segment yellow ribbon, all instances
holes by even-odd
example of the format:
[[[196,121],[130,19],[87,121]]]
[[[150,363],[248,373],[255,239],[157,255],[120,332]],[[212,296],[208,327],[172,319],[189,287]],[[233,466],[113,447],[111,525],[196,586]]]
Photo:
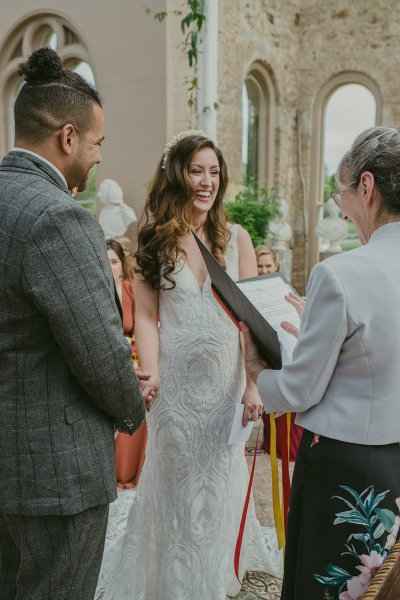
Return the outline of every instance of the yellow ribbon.
[[[279,485],[279,477],[277,457],[277,443],[276,434],[275,413],[270,413],[269,417],[270,421],[270,456],[271,466],[272,488],[273,510],[278,543],[279,548],[285,548],[285,530],[283,512],[283,489],[282,492],[282,509],[281,507]],[[290,415],[288,415],[289,419],[290,421]]]

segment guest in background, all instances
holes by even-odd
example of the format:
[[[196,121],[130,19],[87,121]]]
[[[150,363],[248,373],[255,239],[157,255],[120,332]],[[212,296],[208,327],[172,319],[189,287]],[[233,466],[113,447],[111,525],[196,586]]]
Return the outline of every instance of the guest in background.
[[[260,245],[255,248],[255,251],[257,262],[258,275],[260,276],[279,271],[280,267],[279,262],[279,256],[278,252],[274,252],[269,246],[264,245]]]
[[[130,281],[134,281],[134,259],[133,257],[134,253],[133,246],[132,242],[129,237],[120,235],[122,236],[114,236],[113,239],[119,243],[122,247],[124,253],[125,259],[125,264],[127,273],[126,274],[126,280]]]
[[[279,254],[273,251],[269,246],[264,245],[260,245],[255,248],[257,263],[258,275],[260,276],[273,273],[279,271]],[[289,460],[293,462],[296,458],[297,450],[300,442],[303,429],[299,426],[295,424],[295,412],[291,414],[290,434],[290,443]],[[286,436],[286,413],[275,420],[276,428],[276,436],[277,454],[279,458],[282,458],[282,449],[287,447]],[[263,418],[264,433],[263,436],[263,448],[269,455],[270,451],[270,438],[271,434],[270,423],[270,415],[263,412]]]
[[[132,436],[119,432],[116,441],[116,474],[119,489],[127,489],[136,487],[140,476],[144,461],[148,434],[146,419],[139,429]],[[123,316],[123,332],[132,344],[135,327],[135,301],[133,281],[128,279],[129,275],[129,268],[121,244],[115,240],[107,240],[107,254],[113,274],[115,284],[122,308]]]

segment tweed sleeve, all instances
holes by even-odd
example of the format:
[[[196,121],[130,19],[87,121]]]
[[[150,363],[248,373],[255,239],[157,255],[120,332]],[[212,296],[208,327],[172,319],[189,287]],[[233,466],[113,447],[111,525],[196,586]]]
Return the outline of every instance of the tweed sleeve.
[[[96,220],[85,210],[71,202],[55,203],[43,213],[34,226],[24,254],[22,269],[23,277],[23,286],[49,324],[51,332],[62,351],[70,370],[93,403],[100,409],[108,413],[121,429],[133,434],[145,417],[145,410],[138,383],[132,364],[130,347],[123,336],[121,322],[115,302],[112,275],[106,253],[104,235]]]

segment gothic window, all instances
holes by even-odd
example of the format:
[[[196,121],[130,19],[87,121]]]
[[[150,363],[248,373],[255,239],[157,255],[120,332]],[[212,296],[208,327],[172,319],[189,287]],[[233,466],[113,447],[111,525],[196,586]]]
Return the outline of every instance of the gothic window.
[[[273,171],[274,141],[275,90],[267,70],[261,63],[255,63],[249,71],[242,88],[242,159],[243,181],[247,184],[251,182],[260,187],[272,187],[274,175]]]
[[[243,104],[243,125],[242,154],[243,176],[245,183],[252,181],[258,183],[259,160],[260,126],[260,91],[254,79],[248,78],[243,86],[242,100]]]
[[[308,198],[309,216],[308,235],[307,272],[309,273],[314,265],[320,258],[320,252],[325,250],[324,244],[315,232],[315,228],[320,219],[324,216],[324,202],[329,198],[334,186],[333,177],[341,158],[359,133],[369,127],[380,124],[382,116],[382,98],[380,90],[375,81],[363,73],[359,72],[343,72],[333,77],[322,86],[318,93],[314,104],[312,136],[311,140],[310,181],[310,194]],[[347,238],[341,242],[341,247],[346,250],[356,246],[358,242],[354,227],[350,224]]]
[[[94,84],[94,76],[89,64],[87,48],[77,33],[73,31],[72,26],[62,18],[51,15],[40,15],[26,21],[19,26],[9,37],[3,45],[3,49],[0,55],[0,70],[2,74],[0,78],[0,100],[4,122],[1,129],[3,134],[0,142],[2,153],[6,152],[12,147],[14,133],[12,116],[14,103],[22,83],[17,74],[19,63],[24,61],[35,49],[49,46],[58,52],[62,59],[65,66],[81,73],[90,83]]]
[[[375,125],[376,113],[376,102],[372,93],[363,85],[355,83],[342,85],[334,90],[327,100],[324,112],[323,137],[324,193],[323,201],[327,200],[335,190],[334,181],[334,176],[341,158],[350,147],[356,136],[367,128]],[[342,250],[349,250],[359,245],[358,237],[353,224],[348,222],[348,237],[341,242]],[[321,250],[325,249],[322,241]]]
[[[15,100],[23,83],[18,74],[18,65],[25,60],[33,51],[42,47],[50,47],[58,52],[63,62],[64,66],[80,74],[91,84],[95,84],[94,74],[91,67],[87,49],[79,35],[67,21],[60,17],[52,15],[44,14],[28,19],[16,28],[5,42],[0,53],[0,112],[2,120],[0,124],[0,150],[2,155],[6,153],[12,148],[14,140],[14,118],[13,113]],[[96,202],[94,173],[92,173],[89,182],[88,188],[84,194],[77,200],[95,213]]]

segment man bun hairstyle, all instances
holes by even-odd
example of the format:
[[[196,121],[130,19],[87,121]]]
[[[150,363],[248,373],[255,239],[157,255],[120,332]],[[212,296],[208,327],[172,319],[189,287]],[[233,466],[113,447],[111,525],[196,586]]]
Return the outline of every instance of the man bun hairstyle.
[[[25,81],[32,85],[40,85],[50,81],[55,81],[61,79],[63,72],[62,62],[59,56],[51,48],[43,48],[33,53],[25,63],[20,63],[19,68],[18,75],[24,77]]]
[[[101,100],[97,91],[78,74],[63,68],[61,60],[57,53],[50,48],[41,48],[31,54],[27,61],[20,64],[18,74],[26,80],[17,97],[14,109],[16,138],[31,141],[40,142],[46,139],[55,131],[62,128],[65,124],[70,123],[81,133],[85,132],[91,125],[93,118],[93,104],[101,105]]]

